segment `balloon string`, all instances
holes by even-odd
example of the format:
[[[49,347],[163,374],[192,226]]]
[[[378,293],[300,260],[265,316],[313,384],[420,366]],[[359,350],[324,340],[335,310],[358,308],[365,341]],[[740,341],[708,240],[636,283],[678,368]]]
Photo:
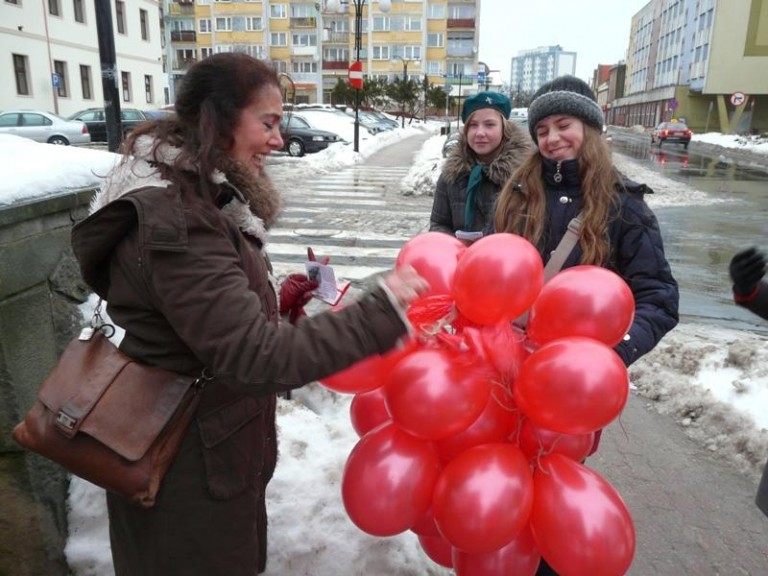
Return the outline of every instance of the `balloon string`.
[[[420,324],[419,329],[423,335],[428,337],[435,336],[442,331],[446,326],[450,326],[457,316],[457,311],[454,305],[452,307],[448,314],[430,324]]]

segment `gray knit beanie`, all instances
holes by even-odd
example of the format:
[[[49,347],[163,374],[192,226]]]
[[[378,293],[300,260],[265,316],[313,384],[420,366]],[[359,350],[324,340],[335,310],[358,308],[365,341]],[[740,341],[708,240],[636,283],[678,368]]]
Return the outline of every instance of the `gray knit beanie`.
[[[557,78],[541,86],[534,95],[532,102],[528,109],[528,122],[529,130],[534,142],[537,142],[536,131],[537,124],[546,117],[556,114],[570,115],[580,119],[586,124],[602,130],[604,123],[604,115],[596,100],[594,93],[586,83],[577,77],[566,75]]]

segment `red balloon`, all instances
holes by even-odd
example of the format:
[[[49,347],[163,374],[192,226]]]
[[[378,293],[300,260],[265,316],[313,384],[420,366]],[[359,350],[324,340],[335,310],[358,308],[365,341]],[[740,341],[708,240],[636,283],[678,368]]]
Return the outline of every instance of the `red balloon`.
[[[430,536],[418,535],[418,540],[422,548],[429,558],[439,565],[449,568],[453,567],[452,552],[452,546],[444,539],[440,536]]]
[[[536,460],[540,457],[552,453],[562,454],[578,462],[582,462],[590,453],[594,442],[595,432],[575,435],[571,434],[564,434],[537,426],[529,419],[525,418],[522,422],[517,440],[519,447],[529,459]]]
[[[441,536],[434,521],[434,516],[430,507],[424,515],[411,527],[411,531],[418,535],[429,536]]]
[[[344,469],[342,483],[342,497],[346,511],[353,523],[366,533],[376,536],[391,536],[409,530],[429,508],[434,487],[440,471],[438,456],[431,444],[415,438],[390,423],[382,425],[365,435],[351,451]]]
[[[393,350],[384,355],[373,355],[354,364],[350,367],[322,379],[319,383],[329,389],[339,393],[350,393],[355,394],[369,391],[384,385],[387,376],[393,366],[404,356],[408,354],[419,345],[416,341],[409,341],[402,347]]]
[[[420,349],[402,359],[390,372],[384,392],[387,408],[394,422],[405,431],[420,438],[431,440],[447,437],[465,429],[476,420],[487,404],[491,385],[484,371],[458,361],[456,354],[442,349]]]
[[[497,550],[481,554],[469,554],[454,547],[453,551],[453,566],[457,576],[534,576],[540,563],[540,556],[529,526],[526,526],[510,543]]]
[[[430,289],[425,296],[440,294],[450,294],[458,261],[466,250],[464,244],[454,237],[448,234],[440,232],[425,232],[414,237],[404,244],[397,256],[395,267],[398,268],[404,265],[411,265],[430,285]]]
[[[596,339],[612,347],[620,343],[632,324],[635,310],[634,297],[627,283],[617,274],[607,269],[596,266],[582,265],[563,270],[554,276],[543,288],[531,308],[527,328],[527,337],[540,345],[563,337],[580,336]]]
[[[455,434],[435,442],[435,446],[442,461],[446,462],[457,456],[467,449],[481,444],[501,442],[508,437],[510,431],[516,427],[518,412],[503,401],[498,400],[495,386],[482,413],[468,428]]]
[[[482,325],[490,325],[507,320],[512,320],[528,309],[537,297],[543,285],[543,269],[541,257],[534,246],[522,237],[507,233],[497,233],[482,238],[471,245],[462,256],[456,269],[453,285],[453,294],[457,309],[472,322]]]
[[[449,462],[441,474],[435,487],[432,507],[437,527],[443,537],[456,548],[474,554],[492,552],[511,542],[522,530],[528,522],[533,499],[533,482],[528,462],[518,447],[509,444],[485,444],[468,449]]]
[[[350,419],[353,427],[359,437],[364,436],[368,431],[372,430],[382,424],[391,420],[391,418],[386,408],[383,387],[379,387],[369,391],[357,394],[353,398],[350,404]]]
[[[619,356],[610,347],[593,339],[573,337],[559,339],[543,346],[531,354],[525,362],[514,386],[515,401],[522,412],[538,426],[566,434],[585,434],[604,427],[620,415],[627,401],[629,389],[628,371]]]
[[[541,459],[540,467],[534,477],[534,497],[531,526],[535,541],[544,559],[559,574],[570,576],[616,576],[625,574],[630,567],[635,552],[636,538],[633,521],[620,495],[607,481],[594,471],[560,454],[552,454]]]

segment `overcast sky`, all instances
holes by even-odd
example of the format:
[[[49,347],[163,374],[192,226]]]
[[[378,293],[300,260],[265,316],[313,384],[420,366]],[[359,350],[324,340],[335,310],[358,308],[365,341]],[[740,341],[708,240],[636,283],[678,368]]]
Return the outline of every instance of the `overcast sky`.
[[[632,16],[648,4],[649,0],[536,0],[525,2],[511,2],[507,0],[482,0],[480,11],[480,43],[478,60],[486,63],[490,69],[501,70],[503,81],[509,81],[511,58],[521,51],[543,46],[560,45],[564,51],[576,52],[576,76],[588,80],[598,64],[613,64],[626,58]]]

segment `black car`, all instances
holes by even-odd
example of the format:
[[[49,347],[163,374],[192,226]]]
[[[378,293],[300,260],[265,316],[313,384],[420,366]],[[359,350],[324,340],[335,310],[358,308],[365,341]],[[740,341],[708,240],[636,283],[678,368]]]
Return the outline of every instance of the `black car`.
[[[87,126],[90,133],[92,142],[107,142],[106,120],[105,115],[104,108],[91,108],[79,111],[67,118],[70,120],[78,120],[84,122]],[[141,110],[129,108],[121,108],[121,119],[123,136],[127,135],[135,126],[151,118]]]
[[[319,129],[313,128],[306,119],[291,113],[287,113],[281,120],[280,129],[281,136],[284,142],[283,150],[288,152],[289,155],[296,157],[302,156],[306,153],[314,153],[319,152],[327,148],[331,144],[342,140],[337,134]]]

